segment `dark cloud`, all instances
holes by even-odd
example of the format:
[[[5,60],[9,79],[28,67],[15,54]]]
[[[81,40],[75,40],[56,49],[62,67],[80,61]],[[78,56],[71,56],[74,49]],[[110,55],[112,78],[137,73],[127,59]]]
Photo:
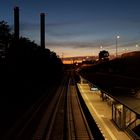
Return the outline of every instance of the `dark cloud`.
[[[57,42],[53,41],[55,42],[48,42],[47,41],[46,46],[49,46],[51,48],[56,47],[65,48],[63,47],[68,48],[73,48],[77,49],[88,48],[86,49],[91,48],[99,48],[100,46],[99,45],[99,41],[91,42],[78,42],[74,41],[70,42]],[[108,40],[106,40],[106,43],[104,40],[104,48],[105,48],[112,45],[114,43],[112,43]]]
[[[39,24],[31,23],[21,23],[20,28],[22,31],[34,31],[39,30]]]
[[[24,22],[20,23],[20,31],[35,31],[39,29],[39,24],[31,23],[26,23],[28,22],[24,23],[26,22],[22,23]],[[12,29],[14,29],[14,25],[12,24],[10,25]]]
[[[50,37],[54,37],[60,39],[64,39],[68,38],[66,39],[70,38],[74,38],[80,36],[84,36],[90,34],[88,31],[69,31],[71,30],[67,31],[63,31],[59,30],[60,31],[55,31],[55,29],[49,29],[48,28],[47,33]]]
[[[61,28],[59,27],[63,28],[62,27],[70,26],[74,26],[80,24],[80,21],[64,21],[62,22],[58,22],[46,23],[46,28],[51,28],[49,29],[56,28]],[[35,30],[40,27],[40,24],[38,23],[25,22],[21,22],[20,24],[21,30]],[[11,27],[13,28],[14,26],[12,23]]]
[[[77,20],[71,21],[73,20],[68,20],[66,21],[60,22],[56,21],[58,22],[47,23],[46,26],[53,27],[60,27],[72,25],[77,25],[81,23],[82,22]]]
[[[57,47],[55,46],[60,47],[70,48],[68,47],[72,48],[76,48],[74,49],[79,48],[87,48],[93,46],[93,44],[92,43],[80,42],[49,42],[45,44],[47,45],[45,46],[53,47]]]

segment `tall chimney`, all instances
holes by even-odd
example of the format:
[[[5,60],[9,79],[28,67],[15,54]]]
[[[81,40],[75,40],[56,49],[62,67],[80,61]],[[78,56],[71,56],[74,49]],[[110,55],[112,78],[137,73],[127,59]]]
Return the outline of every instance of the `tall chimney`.
[[[14,10],[14,35],[15,39],[17,39],[18,41],[19,37],[19,7],[15,7]]]
[[[45,48],[45,15],[46,14],[42,13],[40,15],[40,43],[42,44],[40,44],[42,48]]]

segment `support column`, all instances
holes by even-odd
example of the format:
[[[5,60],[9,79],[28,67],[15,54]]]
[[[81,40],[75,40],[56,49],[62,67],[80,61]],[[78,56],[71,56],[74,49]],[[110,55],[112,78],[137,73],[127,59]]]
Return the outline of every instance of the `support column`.
[[[14,36],[17,41],[19,38],[19,7],[15,7],[14,10]]]
[[[42,13],[40,15],[40,44],[42,48],[45,48],[45,15],[46,14]]]

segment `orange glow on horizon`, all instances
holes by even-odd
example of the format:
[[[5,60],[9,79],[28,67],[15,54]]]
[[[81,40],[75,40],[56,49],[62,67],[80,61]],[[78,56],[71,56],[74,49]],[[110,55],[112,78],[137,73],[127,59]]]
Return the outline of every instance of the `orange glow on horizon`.
[[[73,61],[71,60],[63,60],[63,62],[62,60],[63,64],[73,64]]]
[[[70,59],[72,60],[62,60],[63,64],[71,64],[78,63],[82,63],[82,60],[74,59],[75,60]]]

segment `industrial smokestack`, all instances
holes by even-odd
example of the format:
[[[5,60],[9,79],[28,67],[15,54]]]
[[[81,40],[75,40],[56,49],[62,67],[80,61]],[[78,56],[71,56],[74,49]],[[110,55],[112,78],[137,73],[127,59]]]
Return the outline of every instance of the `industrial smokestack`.
[[[44,48],[45,48],[45,15],[46,14],[42,13],[40,15],[40,42],[41,40],[40,44],[41,42],[41,47]]]
[[[15,39],[17,39],[18,41],[19,37],[19,7],[15,7],[14,10],[14,35]]]

